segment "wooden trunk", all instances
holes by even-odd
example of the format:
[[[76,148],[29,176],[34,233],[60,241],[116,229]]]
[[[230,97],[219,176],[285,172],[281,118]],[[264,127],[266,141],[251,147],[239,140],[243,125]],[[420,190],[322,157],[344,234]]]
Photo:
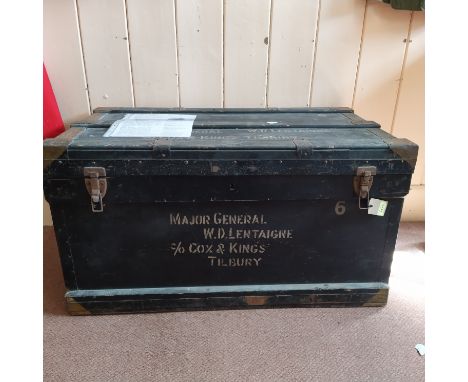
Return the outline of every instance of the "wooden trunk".
[[[387,301],[390,270],[404,196],[408,193],[417,155],[417,146],[406,139],[398,139],[383,131],[377,123],[365,121],[346,108],[268,109],[195,109],[107,108],[97,110],[88,120],[75,124],[59,137],[44,141],[44,191],[51,208],[67,291],[66,298],[70,314],[91,314],[198,309],[299,306],[383,306]],[[196,114],[191,136],[187,138],[126,138],[102,137],[110,125],[130,113]],[[388,203],[383,214],[369,214],[368,208],[381,201]]]

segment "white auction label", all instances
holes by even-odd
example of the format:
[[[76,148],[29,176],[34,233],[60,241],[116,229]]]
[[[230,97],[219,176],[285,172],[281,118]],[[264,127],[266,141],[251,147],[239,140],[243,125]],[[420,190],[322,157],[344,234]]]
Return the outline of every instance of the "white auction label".
[[[113,123],[103,136],[106,137],[191,137],[193,125],[196,115],[182,114],[160,114],[138,113],[126,114],[125,117]]]
[[[369,202],[368,214],[379,216],[384,216],[385,214],[388,203],[387,201],[371,198]]]

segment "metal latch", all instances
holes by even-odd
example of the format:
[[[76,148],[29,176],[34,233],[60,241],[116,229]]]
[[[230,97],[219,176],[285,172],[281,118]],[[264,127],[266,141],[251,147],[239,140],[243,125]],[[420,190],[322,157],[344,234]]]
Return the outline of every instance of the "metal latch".
[[[105,195],[107,190],[107,186],[106,173],[105,169],[101,167],[85,167],[83,171],[84,172],[85,182],[86,188],[91,197],[91,206],[92,212],[103,212],[103,203],[102,201]]]
[[[373,181],[373,176],[376,175],[376,166],[363,166],[357,168],[356,175],[353,180],[354,190],[359,200],[358,204],[360,209],[369,209],[369,196]],[[364,198],[366,201],[366,205],[364,208],[361,203]]]

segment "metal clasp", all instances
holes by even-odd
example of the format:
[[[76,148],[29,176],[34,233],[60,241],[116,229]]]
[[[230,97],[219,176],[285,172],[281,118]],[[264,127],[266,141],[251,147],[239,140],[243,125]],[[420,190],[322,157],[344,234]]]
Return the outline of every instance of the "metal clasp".
[[[101,167],[85,167],[83,171],[85,179],[85,185],[87,190],[91,197],[91,206],[92,212],[103,212],[103,199],[105,195],[107,190],[107,186],[106,173],[105,169]]]
[[[370,190],[372,186],[373,180],[373,176],[376,175],[376,166],[363,166],[357,168],[356,175],[354,178],[354,190],[358,197],[358,203],[359,209],[369,209]],[[362,201],[364,198],[366,201],[366,205],[364,208],[362,205]]]

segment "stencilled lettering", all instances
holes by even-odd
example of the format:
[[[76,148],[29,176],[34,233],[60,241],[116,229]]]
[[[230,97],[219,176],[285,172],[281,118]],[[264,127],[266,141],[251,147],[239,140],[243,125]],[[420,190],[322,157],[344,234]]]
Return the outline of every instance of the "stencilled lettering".
[[[169,213],[169,224],[176,226],[200,226],[200,236],[196,234],[192,237],[200,237],[199,240],[170,242],[170,252],[172,256],[199,256],[206,259],[210,267],[245,268],[245,267],[258,268],[268,259],[268,250],[275,242],[293,239],[294,233],[292,229],[284,228],[270,228],[267,217],[263,214],[228,214],[221,212],[215,212],[211,214],[201,214],[186,215],[178,213]]]

